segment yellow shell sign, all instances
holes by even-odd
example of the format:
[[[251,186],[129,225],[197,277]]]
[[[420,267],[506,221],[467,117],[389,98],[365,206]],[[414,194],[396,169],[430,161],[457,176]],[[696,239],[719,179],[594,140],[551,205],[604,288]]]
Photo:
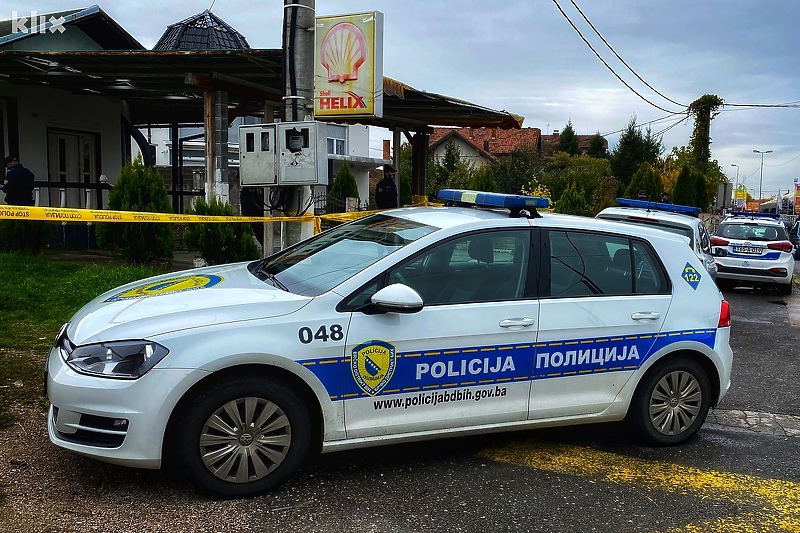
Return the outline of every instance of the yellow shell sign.
[[[224,278],[214,275],[195,275],[191,276],[183,276],[160,281],[147,283],[121,292],[105,300],[105,302],[109,302],[132,299],[143,298],[211,287],[221,282]]]
[[[315,116],[382,116],[383,72],[382,65],[383,15],[380,11],[365,13],[316,18],[316,29],[314,86]]]

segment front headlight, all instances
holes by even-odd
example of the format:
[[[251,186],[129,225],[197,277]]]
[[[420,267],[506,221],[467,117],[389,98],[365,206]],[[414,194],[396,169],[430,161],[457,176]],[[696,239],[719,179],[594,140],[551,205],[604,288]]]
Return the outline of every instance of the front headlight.
[[[169,353],[168,349],[158,343],[142,340],[114,341],[82,346],[76,346],[69,350],[62,345],[61,352],[65,361],[71,368],[80,373],[112,378],[131,379],[139,378],[152,368]]]

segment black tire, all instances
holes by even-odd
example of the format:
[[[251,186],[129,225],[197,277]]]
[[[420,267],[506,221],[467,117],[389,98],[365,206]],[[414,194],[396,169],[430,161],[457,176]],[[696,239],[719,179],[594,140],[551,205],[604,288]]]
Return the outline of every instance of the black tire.
[[[279,381],[265,377],[240,377],[224,378],[196,396],[188,405],[176,427],[175,435],[174,458],[181,472],[200,491],[217,498],[244,498],[264,493],[287,480],[301,465],[309,454],[312,432],[311,416],[306,405],[291,388]]]
[[[710,405],[711,388],[709,378],[705,370],[695,361],[687,357],[676,357],[659,362],[649,370],[635,392],[628,415],[629,421],[640,437],[645,443],[660,446],[676,445],[684,442],[694,435],[705,421]]]
[[[787,284],[783,284],[778,286],[778,290],[779,294],[784,295],[790,295],[792,294],[793,282],[789,281],[791,282]]]

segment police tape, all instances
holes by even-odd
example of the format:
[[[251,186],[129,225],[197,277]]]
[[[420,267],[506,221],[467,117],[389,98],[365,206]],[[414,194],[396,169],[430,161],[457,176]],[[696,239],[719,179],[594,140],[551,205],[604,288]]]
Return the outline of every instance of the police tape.
[[[319,216],[307,215],[297,217],[281,216],[233,216],[160,213],[125,211],[81,209],[44,207],[10,206],[0,206],[0,219],[29,220],[67,222],[114,222],[155,223],[217,223],[258,222],[313,222],[317,219],[343,222],[356,219],[378,211],[361,211],[357,212],[328,214]]]

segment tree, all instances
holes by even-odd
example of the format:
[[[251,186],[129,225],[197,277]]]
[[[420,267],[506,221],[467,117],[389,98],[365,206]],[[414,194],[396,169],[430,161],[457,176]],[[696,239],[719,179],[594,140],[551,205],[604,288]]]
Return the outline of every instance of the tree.
[[[346,162],[343,162],[340,167],[334,179],[334,181],[328,194],[328,200],[326,206],[326,211],[330,213],[339,212],[344,212],[346,205],[346,198],[350,197],[355,198],[359,197],[358,187],[355,177]]]
[[[589,146],[587,150],[586,155],[595,158],[600,158],[607,159],[609,155],[605,138],[598,132],[591,138]]]
[[[570,183],[555,203],[554,212],[561,213],[585,216],[591,216],[591,211],[588,203],[582,190],[577,189],[574,183]]]
[[[626,189],[635,173],[642,163],[649,163],[654,166],[658,164],[659,158],[663,151],[663,145],[660,137],[656,137],[649,128],[644,135],[636,125],[636,118],[632,117],[625,131],[621,134],[617,144],[611,155],[611,168],[620,185]]]
[[[214,265],[256,259],[260,256],[251,225],[244,223],[237,223],[219,222],[217,223],[202,223],[190,224],[184,233],[183,240],[189,250],[198,252],[208,265]],[[202,197],[198,199],[192,212],[197,215],[220,216],[230,216],[234,214],[232,207],[215,195],[208,204]]]
[[[689,205],[695,205],[695,191],[694,178],[691,167],[687,164],[684,164],[681,168],[674,186],[672,193],[672,200],[674,204]]]
[[[630,198],[636,198],[639,190],[643,190],[647,191],[647,199],[653,201],[657,201],[660,194],[664,189],[660,176],[650,163],[643,163],[634,175],[627,190],[626,196]]]
[[[114,251],[133,264],[145,264],[160,261],[172,261],[174,246],[174,234],[173,225],[166,223],[103,223],[97,225],[97,237],[99,245]],[[172,209],[163,180],[156,170],[143,164],[141,156],[137,156],[135,161],[127,163],[121,170],[120,175],[109,195],[108,210],[161,213],[171,213]]]
[[[560,134],[558,144],[556,148],[557,151],[565,152],[571,155],[578,155],[581,153],[578,140],[570,119]]]
[[[556,152],[549,160],[545,167],[540,170],[538,176],[541,184],[551,191],[553,199],[560,198],[563,193],[571,184],[575,184],[584,195],[587,203],[591,200],[591,192],[597,190],[603,178],[611,175],[609,160],[592,158],[587,155],[571,156],[563,152]],[[617,196],[615,191],[613,197]]]
[[[469,184],[469,189],[478,191],[495,192],[497,191],[497,186],[493,176],[492,166],[486,165],[477,170],[474,174]]]
[[[716,95],[706,94],[690,104],[689,109],[689,113],[695,116],[695,125],[690,139],[689,144],[694,161],[694,167],[703,173],[707,172],[710,160],[710,146],[711,142],[710,133],[710,128],[711,120],[719,114],[719,108],[724,105],[724,101]]]
[[[495,165],[493,169],[494,178],[497,185],[497,192],[512,194],[516,194],[533,181],[535,181],[537,172],[542,168],[541,159],[537,151],[527,146],[521,146],[511,151],[509,155],[501,158]]]
[[[462,154],[456,142],[451,139],[445,143],[444,155],[440,158],[434,158],[433,163],[433,172],[429,172],[428,194],[429,198],[436,198],[440,189],[444,188],[463,189],[468,188],[475,172],[470,164],[462,158]]]

